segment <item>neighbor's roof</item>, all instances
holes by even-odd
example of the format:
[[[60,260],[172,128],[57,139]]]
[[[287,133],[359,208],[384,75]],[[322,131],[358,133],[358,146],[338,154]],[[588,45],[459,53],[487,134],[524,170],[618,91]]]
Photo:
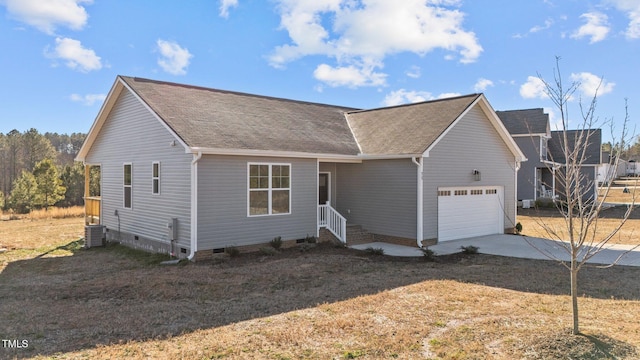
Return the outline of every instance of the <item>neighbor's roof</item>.
[[[325,154],[357,155],[359,151],[357,144],[344,120],[344,112],[355,109],[255,95],[137,78],[120,76],[126,83],[188,146],[193,148],[240,149],[282,151],[303,152]]]
[[[596,165],[601,163],[601,129],[586,129],[582,130],[566,130],[568,149],[571,152],[576,146],[580,146],[584,151],[585,160],[581,164],[590,165]],[[564,140],[563,131],[551,131],[551,138],[548,145],[551,161],[561,164],[567,163],[564,151]]]
[[[510,134],[514,135],[547,134],[549,123],[549,115],[545,113],[542,108],[535,108],[533,109],[514,110],[504,111],[496,111],[496,113]]]
[[[465,112],[481,95],[477,94],[470,95],[424,102],[370,110],[355,111],[347,113],[347,119],[363,153],[372,155],[387,154],[421,154],[443,134],[447,128]]]

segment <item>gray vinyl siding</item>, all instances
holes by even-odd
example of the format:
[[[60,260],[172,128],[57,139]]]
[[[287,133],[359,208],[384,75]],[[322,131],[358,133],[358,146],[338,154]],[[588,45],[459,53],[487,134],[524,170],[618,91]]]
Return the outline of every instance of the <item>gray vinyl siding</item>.
[[[417,166],[409,159],[399,159],[395,160],[371,160],[358,164],[337,164],[337,211],[347,218],[347,223],[360,225],[371,233],[412,239],[416,237],[417,179]]]
[[[515,158],[506,145],[501,139],[482,111],[476,106],[467,113],[464,118],[459,121],[430,152],[428,157],[424,157],[424,221],[423,225],[424,239],[436,239],[438,234],[437,223],[438,218],[437,199],[437,187],[474,186],[504,186],[504,224],[505,228],[514,226],[516,206],[515,193]],[[471,174],[474,169],[481,171],[481,180],[476,182]]]
[[[536,189],[535,177],[536,169],[537,168],[547,169],[547,165],[540,162],[540,136],[526,136],[513,138],[516,143],[527,158],[529,160],[522,163],[518,175],[517,200],[530,199],[535,199],[536,197],[535,193]]]
[[[597,166],[593,165],[582,165],[580,170],[581,190],[583,201],[592,201],[597,200]],[[562,199],[566,199],[566,193],[565,184],[562,179],[566,176],[561,174],[564,172],[565,167],[560,167],[557,171],[555,186],[556,195]]]
[[[316,159],[301,159],[231,156],[204,155],[198,163],[198,251],[235,246],[241,246],[267,243],[275,237],[281,236],[283,240],[299,239],[315,235],[317,231],[317,183],[318,165]],[[248,163],[280,163],[291,164],[291,214],[249,217],[247,213],[248,181]]]
[[[101,164],[102,224],[113,230],[136,235],[164,243],[169,243],[167,224],[171,218],[178,218],[178,244],[188,249],[190,245],[190,167],[191,155],[185,154],[183,146],[171,146],[170,143],[175,139],[167,129],[128,91],[124,89],[86,157],[87,164]],[[132,209],[123,208],[123,163],[132,163]],[[152,161],[160,161],[160,195],[152,195]],[[120,224],[114,213],[117,209],[119,214]]]

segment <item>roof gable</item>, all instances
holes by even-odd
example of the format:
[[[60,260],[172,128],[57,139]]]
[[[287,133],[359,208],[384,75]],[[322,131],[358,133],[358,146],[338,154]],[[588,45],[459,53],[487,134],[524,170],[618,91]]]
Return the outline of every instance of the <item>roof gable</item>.
[[[545,113],[542,108],[537,108],[533,109],[514,110],[502,111],[496,111],[496,113],[510,134],[515,135],[548,134],[549,128],[549,115]]]
[[[481,95],[478,94],[464,96],[384,108],[351,112],[347,113],[347,120],[364,154],[378,155],[383,154],[421,154],[444,133],[447,128]]]

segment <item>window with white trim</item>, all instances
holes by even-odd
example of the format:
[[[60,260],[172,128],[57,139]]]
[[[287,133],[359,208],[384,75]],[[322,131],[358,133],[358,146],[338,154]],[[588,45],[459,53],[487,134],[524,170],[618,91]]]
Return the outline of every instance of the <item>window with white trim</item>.
[[[123,165],[123,208],[132,208],[132,163],[127,163]]]
[[[291,202],[291,164],[262,163],[248,163],[248,216],[256,216],[290,214]]]
[[[156,161],[152,163],[152,194],[157,195],[161,194],[160,193],[160,162]]]

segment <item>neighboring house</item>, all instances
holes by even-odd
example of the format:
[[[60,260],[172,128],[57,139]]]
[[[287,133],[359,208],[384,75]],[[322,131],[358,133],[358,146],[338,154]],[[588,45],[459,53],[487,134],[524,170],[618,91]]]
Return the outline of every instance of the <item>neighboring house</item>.
[[[152,251],[175,252],[177,256],[200,259],[230,247],[254,246],[267,243],[277,235],[288,241],[317,235],[326,227],[339,239],[346,242],[346,223],[360,225],[374,235],[378,241],[410,241],[417,246],[466,237],[511,231],[516,221],[515,185],[517,169],[526,159],[482,93],[407,105],[368,110],[361,110],[128,77],[118,76],[77,157],[88,167],[99,166],[101,174],[101,197],[90,200],[108,239]]]
[[[583,199],[597,201],[598,187],[598,169],[602,162],[602,138],[601,129],[586,129],[584,130],[566,130],[566,143],[569,151],[573,151],[577,146],[583,150],[578,153],[577,158],[582,158],[581,167],[581,182],[584,187],[583,194]],[[549,143],[549,156],[556,165],[554,171],[561,171],[566,165],[566,159],[564,150],[565,146],[565,136],[562,131],[552,131]],[[565,192],[562,186],[562,182],[556,181],[554,187],[554,193],[564,198]]]
[[[554,198],[564,196],[564,189],[561,188],[557,172],[566,165],[563,149],[564,140],[561,131],[550,131],[549,117],[542,108],[519,110],[495,111],[528,160],[521,168],[518,173],[517,196],[518,201],[534,201],[540,198]],[[587,145],[581,144],[585,149],[585,159],[582,164],[583,180],[591,189],[584,194],[586,198],[596,199],[598,168],[601,163],[601,129],[593,129],[584,131],[589,132]],[[569,149],[574,149],[576,137],[580,135],[580,130],[567,130]]]
[[[549,117],[542,108],[519,110],[495,111],[504,125],[528,160],[524,163],[518,172],[517,195],[518,201],[529,200],[533,201],[542,197],[553,197],[553,164],[548,154],[548,142],[551,136]]]
[[[597,171],[597,180],[598,184],[607,184],[617,178],[626,176],[628,173],[628,164],[630,163],[625,160],[621,159],[617,159],[617,165],[615,157],[612,157],[609,151],[602,151],[602,163],[598,166]]]

